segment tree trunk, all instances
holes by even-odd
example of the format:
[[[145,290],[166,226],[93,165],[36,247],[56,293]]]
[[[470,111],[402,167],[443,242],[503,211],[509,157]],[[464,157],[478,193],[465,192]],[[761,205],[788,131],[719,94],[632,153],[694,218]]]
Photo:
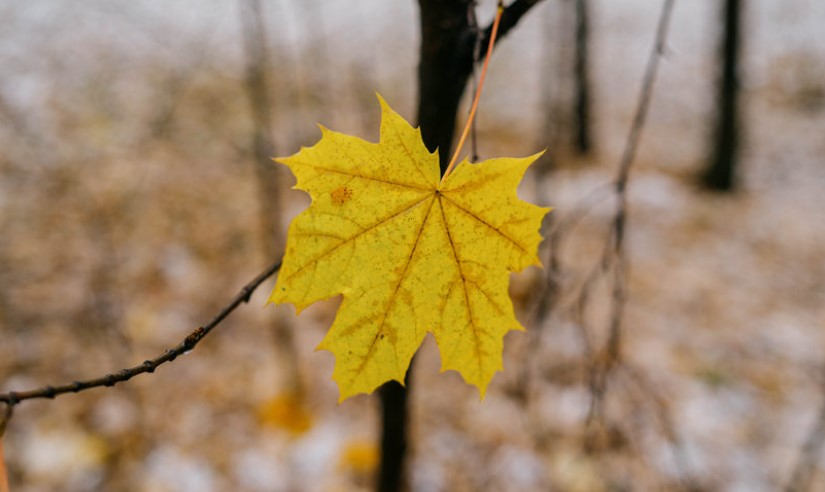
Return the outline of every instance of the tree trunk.
[[[240,11],[245,57],[245,84],[253,122],[250,142],[257,185],[261,247],[265,261],[269,262],[283,255],[284,241],[282,236],[281,209],[281,174],[277,166],[271,159],[274,155],[272,136],[273,127],[271,107],[272,98],[267,75],[270,69],[267,33],[262,0],[240,0]],[[284,391],[297,396],[302,405],[303,389],[291,324],[285,316],[275,312],[273,322],[275,348],[279,360],[283,361],[284,381],[286,387]]]
[[[732,191],[736,185],[736,173],[739,145],[739,129],[738,106],[739,92],[738,65],[740,52],[741,0],[725,0],[723,11],[724,30],[719,52],[722,69],[722,74],[717,93],[717,118],[714,136],[714,145],[709,163],[701,178],[703,185],[709,189],[722,192]]]
[[[408,396],[410,387],[413,358],[410,364],[404,386],[394,381],[386,383],[378,390],[381,402],[381,418],[382,428],[381,437],[380,466],[377,490],[381,492],[395,492],[409,489],[406,478],[405,459],[408,446],[407,442],[409,414],[408,407]]]
[[[450,157],[459,103],[473,69],[474,31],[470,28],[468,16],[469,0],[440,1],[436,0],[420,0],[421,40],[420,61],[418,75],[418,121],[424,143],[431,152],[438,149],[442,174],[446,169]]]
[[[574,115],[575,125],[574,148],[576,152],[581,155],[589,154],[592,150],[591,107],[590,60],[589,56],[590,50],[589,41],[590,25],[589,0],[576,0],[575,52],[574,70],[575,80]]]
[[[259,216],[264,256],[268,259],[275,257],[276,250],[282,242],[280,237],[279,202],[279,178],[277,169],[270,159],[274,153],[274,146],[271,139],[272,132],[270,96],[267,81],[268,61],[266,31],[263,16],[261,0],[242,0],[240,5],[246,66],[245,80],[253,124],[253,131],[251,141],[259,195]]]

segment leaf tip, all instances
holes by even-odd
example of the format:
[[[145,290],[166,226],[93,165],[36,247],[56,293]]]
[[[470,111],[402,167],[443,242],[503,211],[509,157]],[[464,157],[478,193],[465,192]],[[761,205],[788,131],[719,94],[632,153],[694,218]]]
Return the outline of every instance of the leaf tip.
[[[375,91],[375,95],[379,101],[380,105],[383,107],[388,105],[386,101],[381,94],[377,91]]]
[[[273,305],[278,306],[288,303],[293,305],[297,317],[308,305],[302,302],[288,299],[287,293],[285,288],[277,285],[276,286],[266,301],[265,306]]]
[[[360,394],[366,394],[367,392],[362,390],[354,389],[351,386],[342,384],[341,381],[337,381],[333,376],[332,380],[336,382],[339,389],[339,393],[338,404],[342,404],[346,400]]]
[[[400,117],[380,94],[376,92],[376,96],[379,102],[381,108],[381,112],[382,128],[384,124],[388,119],[388,115],[389,116],[397,115],[396,116]],[[383,132],[380,133],[383,135]]]

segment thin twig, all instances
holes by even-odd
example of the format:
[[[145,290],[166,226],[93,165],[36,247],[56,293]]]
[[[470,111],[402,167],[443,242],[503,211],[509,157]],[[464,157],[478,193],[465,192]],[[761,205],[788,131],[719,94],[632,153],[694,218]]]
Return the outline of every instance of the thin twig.
[[[478,79],[476,67],[481,58],[482,31],[479,26],[476,11],[476,0],[471,0],[468,4],[468,22],[470,29],[474,32],[475,40],[473,51],[473,68],[471,74],[473,91],[472,95],[474,100],[479,88]],[[479,159],[477,141],[477,121],[473,119],[471,125],[471,161],[476,163]]]
[[[457,145],[450,162],[441,179],[442,184],[449,175],[456,164],[464,143],[467,137],[476,114],[484,84],[493,48],[504,9],[502,1],[500,0],[489,40],[487,52],[479,80],[478,86],[472,103],[468,120],[460,137]]]
[[[496,43],[502,39],[511,30],[515,27],[523,16],[532,8],[542,1],[540,0],[516,0],[504,8],[498,29],[497,39]],[[489,41],[493,31],[493,26],[492,24],[484,30],[481,45],[481,51],[478,57],[485,56],[489,48]]]
[[[677,470],[682,489],[689,491],[699,491],[704,489],[700,483],[690,476],[690,459],[687,450],[673,419],[666,398],[661,395],[647,378],[643,372],[625,361],[622,365],[622,372],[630,383],[636,387],[641,396],[646,396],[653,406],[653,413],[663,434],[671,447],[673,462]],[[629,383],[628,388],[632,389]]]
[[[625,266],[627,262],[624,256],[624,241],[627,218],[627,185],[631,168],[634,161],[644,125],[647,117],[660,60],[664,53],[668,26],[675,0],[665,0],[657,29],[656,42],[650,56],[635,117],[629,133],[624,151],[615,182],[618,203],[613,219],[613,251],[617,260],[618,280],[614,285],[614,309],[611,319],[611,338],[613,342],[609,346],[608,355],[615,359],[619,357],[619,348],[622,313],[625,297]]]
[[[637,107],[630,129],[614,183],[617,200],[616,208],[611,222],[610,247],[606,248],[600,261],[607,269],[612,268],[614,275],[611,306],[609,335],[597,383],[592,395],[593,401],[588,422],[592,420],[593,416],[599,414],[606,389],[608,375],[612,369],[621,359],[622,323],[624,308],[627,295],[626,283],[627,271],[627,260],[624,248],[624,241],[627,219],[627,198],[626,191],[630,173],[644,126],[652,97],[660,59],[664,52],[669,24],[675,0],[665,0],[660,14],[654,45],[649,57]]]
[[[173,361],[179,356],[192,350],[207,335],[241,304],[247,303],[255,290],[266,280],[278,271],[282,265],[279,259],[241,289],[239,293],[208,323],[191,332],[186,338],[175,347],[152,359],[146,360],[140,365],[125,369],[96,378],[74,382],[57,386],[46,386],[41,388],[19,392],[13,391],[0,395],[0,401],[6,404],[9,409],[26,400],[41,398],[53,399],[57,396],[68,393],[76,393],[92,388],[105,386],[109,387],[128,380],[142,373],[151,373],[162,364]]]
[[[615,188],[613,181],[607,181],[592,189],[560,218],[555,214],[558,220],[549,227],[546,236],[559,236],[555,241],[562,242],[573,235],[569,232],[592,212],[594,208],[601,204],[608,198],[613,196],[613,192]]]
[[[665,0],[661,13],[657,29],[655,44],[649,58],[636,112],[626,143],[616,180],[617,191],[623,192],[628,180],[630,170],[634,161],[643,128],[646,120],[658,70],[659,61],[665,52],[668,28],[675,0]]]

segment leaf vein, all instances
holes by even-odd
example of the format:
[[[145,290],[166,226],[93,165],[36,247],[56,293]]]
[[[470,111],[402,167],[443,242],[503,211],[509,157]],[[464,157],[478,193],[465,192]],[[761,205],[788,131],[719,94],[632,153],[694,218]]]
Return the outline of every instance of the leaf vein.
[[[365,228],[349,238],[324,251],[304,264],[289,275],[286,279],[291,279],[302,272],[305,268],[312,264],[316,264],[320,259],[329,255],[342,246],[348,244],[353,243],[361,236],[375,229],[419,205],[424,202],[433,195],[429,195],[412,203],[394,212],[385,218],[378,221],[374,224]]]
[[[443,193],[439,194],[453,206],[492,230],[519,248],[523,253],[528,253],[528,249],[513,238],[511,237],[500,229],[494,226],[476,215],[471,211],[463,207]]]
[[[391,311],[397,295],[409,269],[414,255],[419,243],[421,235],[429,217],[432,206],[435,200],[430,201],[430,207],[425,214],[417,233],[410,252],[407,258],[404,269],[401,273],[393,291],[389,298],[375,336],[371,342],[369,351],[360,364],[350,382],[350,384],[358,377],[365,366],[377,343],[379,337],[383,330],[387,318]],[[398,365],[399,359],[397,349],[397,343],[393,344],[397,368],[402,369]]]
[[[480,347],[480,339],[476,325],[477,321],[474,317],[467,287],[467,279],[465,278],[454,242],[452,238],[443,205],[439,199],[439,202],[446,233],[450,244],[452,253],[461,277],[469,322],[475,341],[474,347],[476,355],[476,359],[478,367],[478,372],[480,376],[483,374]]]
[[[327,173],[333,173],[352,177],[353,179],[358,178],[370,181],[373,181],[396,186],[424,190],[430,190],[434,188],[419,186],[415,184],[395,181],[380,178],[373,176],[369,176],[346,171],[339,169],[329,168],[313,164],[298,162],[296,162],[294,158],[290,164],[292,166],[303,166]]]

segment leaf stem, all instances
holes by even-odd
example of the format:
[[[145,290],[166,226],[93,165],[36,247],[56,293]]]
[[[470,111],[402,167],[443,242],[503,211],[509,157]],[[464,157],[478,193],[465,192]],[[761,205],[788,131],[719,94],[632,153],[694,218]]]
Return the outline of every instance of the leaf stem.
[[[478,87],[471,108],[469,116],[450,162],[441,179],[442,184],[455,166],[459,155],[470,131],[475,116],[478,108],[479,101],[492,52],[503,11],[504,11],[503,2],[499,0],[498,7],[495,19],[493,24],[489,43],[485,58],[484,64],[480,75]]]

